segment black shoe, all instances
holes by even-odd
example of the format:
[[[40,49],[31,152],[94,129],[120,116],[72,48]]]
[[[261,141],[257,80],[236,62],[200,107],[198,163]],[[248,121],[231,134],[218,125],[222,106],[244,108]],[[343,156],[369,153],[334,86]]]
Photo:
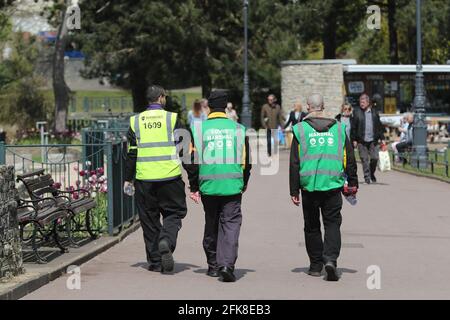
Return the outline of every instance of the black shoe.
[[[320,277],[321,275],[321,271],[320,271],[309,269],[307,273],[309,275],[315,277]]]
[[[217,269],[215,268],[209,267],[207,272],[206,274],[211,277],[219,277],[219,273]]]
[[[316,277],[320,277],[322,272],[323,266],[323,265],[321,266],[310,266],[310,267],[307,273],[308,275]]]
[[[162,272],[162,268],[161,265],[150,265],[148,268],[149,271],[156,272]]]
[[[331,261],[326,263],[325,268],[327,275],[326,281],[338,281],[339,279],[337,272],[337,268],[335,264]]]
[[[374,175],[372,176],[371,177],[371,181],[372,183],[376,183],[377,181],[376,177]]]
[[[221,278],[223,282],[235,282],[236,280],[234,273],[233,274],[234,270],[233,268],[226,267],[222,267],[219,269],[219,273]]]
[[[367,184],[371,184],[371,180],[369,179],[365,179],[365,182],[363,183]]]
[[[172,272],[174,268],[174,261],[172,253],[169,243],[165,240],[164,239],[159,242],[159,250],[161,254],[162,273],[163,272]]]

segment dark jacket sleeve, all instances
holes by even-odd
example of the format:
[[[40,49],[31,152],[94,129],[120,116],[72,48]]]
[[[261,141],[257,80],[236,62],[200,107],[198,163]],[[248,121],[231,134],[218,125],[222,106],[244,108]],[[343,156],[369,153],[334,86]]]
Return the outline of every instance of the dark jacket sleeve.
[[[136,168],[137,150],[137,145],[135,133],[133,132],[131,128],[129,128],[127,136],[128,146],[128,150],[125,165],[125,181],[129,181],[130,182],[134,181],[135,177]]]
[[[381,122],[380,117],[378,112],[377,112],[375,113],[374,114],[374,128],[376,128],[376,134],[375,139],[376,141],[385,139],[384,134],[384,127]]]
[[[283,128],[286,129],[290,124],[294,125],[295,123],[295,113],[291,111],[289,115],[289,117],[288,121],[284,126]]]
[[[346,154],[346,166],[345,173],[347,177],[348,185],[351,187],[358,187],[357,165],[354,152],[353,146],[351,142],[347,136],[346,138],[345,146]]]
[[[358,115],[356,110],[355,109],[354,114],[350,119],[350,127],[351,125],[350,132],[350,140],[351,142],[358,141],[357,134],[358,134],[358,130],[359,122],[358,124],[359,115]]]
[[[185,130],[189,132],[187,141],[182,141],[185,136],[176,134],[176,142],[179,156],[182,161],[182,165],[188,176],[189,185],[191,192],[195,192],[199,190],[198,175],[199,177],[199,167],[194,158],[195,157],[192,130],[188,129],[177,119],[177,122],[175,126],[175,131],[180,130]],[[187,154],[185,155],[185,151]]]
[[[300,169],[299,148],[299,144],[297,139],[294,135],[292,142],[290,154],[289,177],[290,191],[290,195],[293,196],[298,196],[300,191]]]
[[[246,136],[245,141],[245,156],[246,154],[245,161],[245,166],[243,171],[244,187],[244,192],[246,189],[250,178],[252,166],[251,161],[251,157],[249,145],[249,138],[250,137]]]

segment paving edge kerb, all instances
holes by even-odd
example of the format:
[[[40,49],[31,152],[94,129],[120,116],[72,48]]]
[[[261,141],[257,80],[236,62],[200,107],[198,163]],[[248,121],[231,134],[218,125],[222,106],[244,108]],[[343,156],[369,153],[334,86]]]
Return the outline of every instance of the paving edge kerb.
[[[36,276],[13,287],[6,292],[0,293],[0,300],[17,300],[36,290],[54,280],[65,274],[68,267],[72,265],[80,265],[90,260],[100,254],[111,248],[122,241],[128,236],[140,228],[139,220],[118,235],[113,237],[103,244],[88,251],[82,253],[72,259],[60,264],[47,272],[40,273]]]

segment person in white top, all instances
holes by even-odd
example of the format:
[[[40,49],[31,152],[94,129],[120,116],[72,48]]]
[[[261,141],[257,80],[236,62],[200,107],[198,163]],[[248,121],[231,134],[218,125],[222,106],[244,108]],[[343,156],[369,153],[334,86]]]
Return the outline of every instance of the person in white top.
[[[235,109],[234,108],[232,103],[230,102],[228,102],[225,110],[227,118],[236,122],[237,122],[239,118]]]

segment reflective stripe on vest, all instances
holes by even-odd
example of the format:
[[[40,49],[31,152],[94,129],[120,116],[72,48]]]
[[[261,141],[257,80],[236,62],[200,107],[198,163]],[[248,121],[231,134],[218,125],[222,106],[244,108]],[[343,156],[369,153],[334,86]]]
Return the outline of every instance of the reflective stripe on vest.
[[[242,193],[243,183],[243,170],[242,165],[243,161],[245,129],[239,124],[226,118],[218,118],[194,123],[193,130],[195,145],[199,159],[199,177],[200,193],[207,195],[226,196],[238,194]]]
[[[303,125],[299,124],[298,127],[300,139],[300,144],[303,151],[303,155],[300,155],[300,162],[304,161],[313,160],[325,159],[332,160],[343,161],[343,150],[342,131],[342,127],[340,123],[338,123],[338,155],[324,154],[316,154],[312,155],[308,154],[308,146],[306,141],[306,137]]]
[[[344,146],[345,134],[341,123],[337,122],[326,132],[319,132],[312,127],[309,123],[305,122],[299,124],[294,127],[294,134],[299,142],[300,176],[300,184],[302,189],[310,192],[317,191],[324,191],[341,188],[344,184],[344,170],[343,166],[344,158]]]
[[[174,125],[177,115],[163,110],[149,110],[130,118],[130,125],[136,136],[137,153],[136,164],[136,179],[147,181],[161,181],[177,177],[181,175],[180,161],[178,157],[174,135]]]
[[[216,180],[235,179],[243,178],[243,174],[241,173],[227,173],[225,174],[220,174],[204,175],[200,175],[199,178],[200,181]]]
[[[144,148],[165,147],[169,147],[174,145],[174,143],[172,137],[173,132],[172,123],[172,113],[167,113],[166,116],[167,139],[169,141],[162,142],[142,143],[140,142],[141,138],[139,120],[139,115],[136,115],[134,121],[134,129],[138,148]]]

